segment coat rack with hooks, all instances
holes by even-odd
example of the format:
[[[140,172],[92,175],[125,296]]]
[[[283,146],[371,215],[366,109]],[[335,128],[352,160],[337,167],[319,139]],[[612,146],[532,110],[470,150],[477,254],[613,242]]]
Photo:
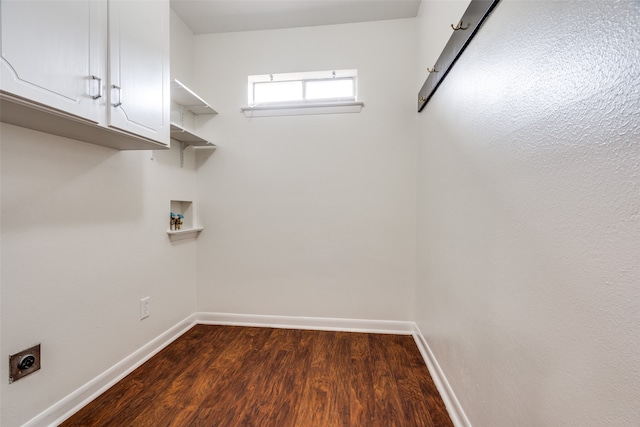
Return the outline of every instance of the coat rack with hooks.
[[[450,23],[453,33],[435,64],[426,70],[429,74],[418,94],[418,112],[421,112],[438,87],[442,82],[455,62],[460,56],[477,32],[482,24],[500,0],[472,0],[462,17],[456,25]]]

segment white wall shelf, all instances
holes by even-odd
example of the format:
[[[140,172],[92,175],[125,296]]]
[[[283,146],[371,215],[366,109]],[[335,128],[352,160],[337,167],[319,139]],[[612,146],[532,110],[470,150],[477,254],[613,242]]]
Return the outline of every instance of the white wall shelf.
[[[173,241],[191,238],[197,237],[198,235],[203,229],[202,227],[186,229],[176,230],[166,230],[170,240]]]
[[[179,81],[174,79],[171,83],[171,100],[184,107],[188,111],[196,115],[209,114],[218,114],[209,104]]]
[[[217,113],[209,104],[179,81],[174,79],[171,82],[172,119],[170,127],[170,134],[171,138],[180,142],[180,166],[183,167],[184,163],[184,149],[189,146],[215,148],[216,146],[210,141],[198,135],[189,129],[194,126],[194,117],[201,115],[216,115]]]
[[[203,138],[188,130],[176,123],[171,123],[171,138],[184,143],[185,146],[192,145],[190,146],[207,147],[215,147],[215,144]]]

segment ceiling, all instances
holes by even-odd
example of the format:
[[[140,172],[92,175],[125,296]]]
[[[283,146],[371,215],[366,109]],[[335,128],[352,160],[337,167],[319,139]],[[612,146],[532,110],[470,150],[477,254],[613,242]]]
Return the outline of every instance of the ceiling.
[[[171,0],[171,7],[195,34],[261,30],[374,21],[415,17],[417,15],[421,0]]]

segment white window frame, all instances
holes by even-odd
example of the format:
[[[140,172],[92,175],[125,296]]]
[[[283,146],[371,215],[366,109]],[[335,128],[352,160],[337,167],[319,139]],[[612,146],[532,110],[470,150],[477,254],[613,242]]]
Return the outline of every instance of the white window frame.
[[[248,106],[240,109],[247,117],[293,115],[359,112],[365,103],[357,101],[358,84],[357,79],[357,70],[337,70],[291,73],[268,74],[248,76]],[[291,82],[299,80],[302,84],[302,100],[255,103],[255,85],[274,82]],[[353,96],[336,98],[306,99],[306,87],[309,82],[336,80],[351,80],[353,85]]]

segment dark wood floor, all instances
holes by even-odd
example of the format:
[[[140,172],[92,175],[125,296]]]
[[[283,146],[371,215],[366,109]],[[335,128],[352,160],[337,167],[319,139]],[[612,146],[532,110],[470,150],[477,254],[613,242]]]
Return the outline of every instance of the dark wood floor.
[[[66,426],[214,426],[290,427],[375,426],[385,427],[453,426],[412,336],[223,326],[197,325],[61,425]]]

